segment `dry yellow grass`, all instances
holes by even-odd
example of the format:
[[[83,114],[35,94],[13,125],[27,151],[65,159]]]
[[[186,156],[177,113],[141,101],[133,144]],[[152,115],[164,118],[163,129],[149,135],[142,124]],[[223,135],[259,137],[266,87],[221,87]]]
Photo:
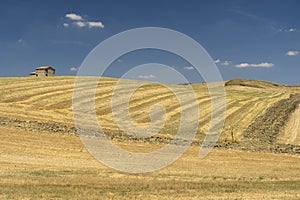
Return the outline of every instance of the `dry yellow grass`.
[[[29,132],[7,128],[0,128],[0,199],[233,199],[299,199],[300,195],[299,187],[300,183],[300,157],[282,154],[260,153],[229,150],[215,150],[204,159],[198,159],[199,147],[192,147],[178,160],[170,166],[160,171],[145,174],[135,175],[120,173],[98,163],[85,149],[77,136]],[[148,150],[155,148],[152,144],[133,142],[119,142],[118,145],[135,151]]]
[[[73,126],[72,103],[72,95],[74,84],[74,77],[55,77],[39,78],[32,77],[28,78],[0,78],[0,108],[1,116],[11,117],[26,120],[32,120],[54,122],[65,124]],[[290,93],[300,91],[298,87],[267,87],[263,88],[251,87],[244,87],[233,85],[226,87],[226,100],[227,104],[226,119],[222,139],[229,137],[230,130],[233,130],[236,138],[240,138],[244,129],[259,115],[263,113],[266,108],[281,99],[288,97]],[[175,96],[168,88],[175,88],[184,93],[187,87],[183,85],[164,85],[149,83],[139,89],[132,95],[130,105],[129,111],[134,120],[141,125],[147,124],[150,119],[148,114],[151,106],[158,103],[165,107],[167,114],[165,126],[162,132],[175,132],[180,118],[179,104]],[[100,123],[103,129],[109,132],[118,132],[119,129],[112,115],[111,108],[111,97],[114,87],[119,79],[103,78],[100,87],[97,88],[96,99],[96,112]],[[199,102],[200,114],[198,133],[206,134],[210,121],[210,98],[205,84],[194,84],[193,87],[195,91]],[[85,80],[82,88],[89,86],[89,78],[82,78],[87,80]],[[133,87],[138,81],[127,81],[128,85]],[[262,87],[266,86],[266,82],[257,82],[256,84]],[[83,98],[80,102],[87,101]]]
[[[294,145],[300,144],[300,108],[298,105],[298,107],[291,115],[289,120],[284,128],[278,138],[278,142],[281,143],[292,144],[296,144]]]
[[[204,159],[198,159],[199,147],[193,146],[178,160],[170,166],[160,171],[145,174],[131,175],[118,172],[99,163],[86,151],[79,138],[73,135],[65,135],[25,131],[6,127],[0,127],[0,199],[172,199],[300,199],[300,193],[300,159],[299,155],[264,153],[219,149],[215,149]],[[0,78],[0,107],[1,117],[10,117],[25,120],[34,120],[42,122],[52,122],[73,126],[72,109],[72,95],[75,77],[57,77],[37,78]],[[272,86],[264,82],[251,82],[251,87],[232,85],[226,87],[226,96],[227,108],[225,125],[221,140],[229,139],[231,129],[238,140],[242,138],[242,132],[255,118],[280,99],[286,98],[292,93],[296,93],[300,91],[299,87]],[[167,111],[167,119],[164,129],[163,135],[172,135],[178,125],[179,117],[178,102],[174,95],[166,87],[174,87],[184,92],[186,86],[180,85],[170,85],[166,86],[153,83],[149,83],[132,94],[129,111],[132,118],[139,124],[149,124],[149,108],[156,103],[161,103]],[[108,132],[115,132],[119,131],[111,113],[110,100],[113,89],[118,80],[105,77],[96,95],[96,110],[100,124]],[[210,122],[210,97],[204,84],[192,85],[197,95],[200,109],[200,123],[197,137],[201,137],[205,133]],[[116,140],[114,143],[125,149],[135,152],[149,152],[162,146],[163,144]],[[282,141],[284,144],[289,138],[289,133],[285,132],[286,135]],[[128,81],[128,85],[136,85],[136,81]],[[90,85],[87,78],[85,85]],[[290,119],[297,120],[296,115]]]

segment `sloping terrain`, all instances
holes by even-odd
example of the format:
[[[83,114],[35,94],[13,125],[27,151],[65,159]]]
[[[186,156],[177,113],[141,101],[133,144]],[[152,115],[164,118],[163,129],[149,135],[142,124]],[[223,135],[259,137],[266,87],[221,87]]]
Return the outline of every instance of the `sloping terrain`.
[[[294,112],[291,114],[290,118],[283,129],[282,129],[278,138],[278,143],[290,144],[299,145],[300,143],[300,106],[298,105]]]
[[[261,81],[235,80],[225,84],[227,109],[225,125],[217,146],[207,157],[199,159],[200,146],[210,122],[210,98],[205,84],[191,84],[196,93],[200,111],[200,121],[195,142],[181,158],[166,168],[156,172],[134,175],[120,173],[97,162],[87,151],[76,134],[72,116],[72,95],[75,77],[57,77],[33,78],[0,78],[0,199],[300,199],[300,178],[299,134],[293,131],[299,129],[299,87],[290,87]],[[99,122],[107,135],[111,136],[113,142],[122,148],[134,152],[150,152],[163,146],[174,134],[180,120],[180,111],[178,101],[169,88],[175,88],[184,94],[187,86],[181,85],[163,85],[155,83],[147,83],[135,91],[130,100],[129,107],[130,115],[137,124],[144,125],[150,122],[149,109],[158,102],[164,107],[167,113],[165,126],[161,132],[148,140],[133,140],[121,134],[112,114],[111,101],[112,91],[118,80],[104,77],[96,92],[96,112]],[[90,84],[88,78],[84,78],[83,90]],[[127,80],[128,85],[133,86],[141,82]],[[189,100],[183,103],[185,109],[189,109]],[[83,97],[79,103],[85,103],[87,98]]]
[[[295,119],[294,113],[300,103],[300,95],[291,95],[291,97],[279,101],[275,103],[272,107],[268,108],[264,114],[257,117],[254,121],[244,132],[244,142],[243,146],[247,147],[254,150],[266,150],[278,152],[293,153],[300,153],[300,146],[285,144],[287,145],[279,145],[277,140],[280,133],[284,131],[285,135],[290,135],[285,137],[287,144],[291,139],[294,141],[297,136],[298,127],[293,127],[298,125],[297,123],[289,129],[285,128],[285,126],[290,126],[290,122],[294,122],[300,119]]]
[[[0,110],[1,124],[4,126],[9,126],[32,131],[36,131],[66,133],[75,133],[72,111],[72,95],[74,84],[74,77],[58,77],[38,78],[4,78],[0,79]],[[235,81],[225,83],[227,108],[225,125],[220,141],[230,141],[233,135],[235,140],[240,140],[243,136],[243,132],[253,121],[258,116],[263,114],[266,109],[282,99],[288,98],[290,94],[300,91],[299,87],[288,87],[261,81]],[[181,85],[163,85],[156,83],[147,83],[135,91],[130,100],[129,109],[131,116],[137,124],[144,125],[150,123],[149,110],[153,105],[158,103],[165,108],[167,114],[165,126],[160,133],[166,135],[163,137],[171,137],[176,132],[180,119],[180,106],[176,97],[169,88],[174,88],[184,94],[187,86]],[[111,106],[111,98],[114,87],[117,83],[119,79],[103,78],[100,85],[97,89],[95,100],[96,104],[96,112],[100,124],[107,134],[118,134],[120,130],[113,117]],[[192,84],[197,96],[200,110],[200,120],[198,130],[197,139],[201,141],[205,135],[210,122],[210,97],[205,84]],[[134,81],[127,81],[128,85],[134,85],[140,82]],[[86,85],[81,87],[84,89],[90,82],[86,78]],[[251,82],[251,87],[246,86],[248,82]],[[188,110],[189,101],[185,102]],[[242,86],[239,82],[243,82]]]
[[[233,79],[228,81],[225,84],[225,86],[233,86],[233,85],[249,87],[258,88],[263,88],[267,89],[269,88],[273,88],[284,87],[278,84],[265,81],[259,80],[255,80],[237,79]]]

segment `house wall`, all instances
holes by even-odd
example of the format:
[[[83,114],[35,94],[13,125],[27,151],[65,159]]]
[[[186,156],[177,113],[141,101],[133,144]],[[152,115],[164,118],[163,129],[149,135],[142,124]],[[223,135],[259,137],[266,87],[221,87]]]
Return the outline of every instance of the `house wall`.
[[[49,69],[48,70],[48,76],[53,76],[55,74],[55,70]]]
[[[54,70],[50,69],[36,69],[36,72],[37,76],[54,76],[55,72]]]

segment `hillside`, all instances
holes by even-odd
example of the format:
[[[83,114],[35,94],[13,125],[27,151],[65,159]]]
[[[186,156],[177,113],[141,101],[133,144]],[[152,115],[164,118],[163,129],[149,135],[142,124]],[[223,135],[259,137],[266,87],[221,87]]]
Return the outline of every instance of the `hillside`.
[[[260,81],[251,81],[250,87],[247,80],[233,81],[225,86],[227,106],[225,126],[218,143],[207,157],[199,159],[199,144],[203,139],[210,121],[210,98],[205,84],[192,84],[199,102],[200,112],[200,122],[197,135],[193,145],[177,160],[166,168],[153,172],[142,174],[134,174],[121,173],[100,163],[89,153],[76,133],[72,116],[72,95],[75,77],[57,77],[33,78],[0,78],[0,199],[299,199],[300,178],[299,173],[300,160],[299,149],[299,98],[300,88],[273,84]],[[99,122],[113,143],[126,150],[140,153],[151,152],[164,146],[174,134],[178,125],[180,113],[179,104],[170,89],[175,88],[185,94],[187,85],[162,85],[155,83],[148,83],[135,91],[130,100],[130,114],[136,123],[143,125],[149,122],[149,109],[153,104],[161,102],[167,112],[166,123],[162,131],[149,139],[135,140],[121,133],[111,114],[110,100],[113,89],[118,80],[110,78],[102,78],[103,83],[96,91],[96,111]],[[142,82],[125,80],[128,85],[133,86]],[[85,82],[82,89],[90,84],[89,79],[83,78]],[[189,109],[189,101],[183,104],[184,109]]]
[[[32,77],[28,78],[0,78],[0,92],[1,96],[0,103],[1,121],[2,125],[16,127],[22,129],[33,131],[55,132],[64,133],[75,133],[72,111],[72,95],[75,77],[57,77],[39,78]],[[225,83],[227,109],[226,112],[226,121],[220,141],[228,141],[232,140],[232,132],[234,136],[234,140],[240,141],[243,137],[243,133],[247,128],[259,115],[263,115],[266,110],[280,100],[288,98],[292,94],[300,92],[300,87],[288,87],[263,81],[254,81],[239,79],[234,79]],[[150,119],[148,114],[151,106],[159,102],[167,111],[166,122],[158,137],[171,138],[178,128],[180,117],[180,106],[175,96],[170,90],[170,88],[176,89],[184,94],[187,86],[181,85],[163,85],[156,83],[147,83],[135,91],[131,97],[129,107],[130,115],[138,124],[143,125],[149,123]],[[111,107],[111,97],[114,87],[117,83],[118,79],[108,78],[102,78],[101,83],[101,88],[97,87],[96,98],[96,112],[100,124],[107,134],[114,135],[120,135],[120,131],[116,123],[113,118]],[[210,122],[210,98],[205,84],[191,84],[196,93],[199,104],[200,112],[200,120],[196,139],[202,141]],[[139,81],[131,81],[127,80],[128,85],[136,85]],[[297,134],[294,140],[299,141]],[[87,79],[86,83],[88,86],[89,82]],[[190,104],[187,100],[186,105]]]
[[[264,89],[273,88],[284,87],[284,86],[274,83],[266,81],[259,80],[255,80],[239,79],[231,79],[233,80],[226,81],[225,86],[235,86],[233,85],[240,86],[248,87],[259,88],[266,88]]]

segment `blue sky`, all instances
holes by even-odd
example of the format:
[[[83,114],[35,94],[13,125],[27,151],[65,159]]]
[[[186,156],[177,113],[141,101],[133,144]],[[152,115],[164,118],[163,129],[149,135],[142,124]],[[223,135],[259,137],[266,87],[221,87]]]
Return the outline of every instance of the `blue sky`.
[[[43,65],[50,65],[56,68],[58,75],[76,75],[76,71],[90,51],[102,41],[118,33],[129,29],[143,27],[162,27],[179,31],[189,36],[201,44],[215,61],[221,73],[224,80],[235,78],[260,79],[287,84],[300,84],[300,11],[300,1],[294,0],[281,1],[277,0],[239,0],[183,1],[142,0],[136,1],[131,0],[121,1],[110,0],[106,1],[61,0],[47,1],[30,0],[26,1],[7,0],[1,1],[0,12],[0,22],[1,26],[0,37],[0,76],[26,76],[38,66]],[[152,50],[139,51],[123,56],[111,65],[105,74],[106,76],[119,77],[133,67],[144,63],[155,62],[169,65],[189,78],[190,82],[202,82],[201,78],[189,64],[188,62],[171,54]],[[145,70],[144,74],[137,75],[136,79],[155,80],[156,75],[150,71]]]

